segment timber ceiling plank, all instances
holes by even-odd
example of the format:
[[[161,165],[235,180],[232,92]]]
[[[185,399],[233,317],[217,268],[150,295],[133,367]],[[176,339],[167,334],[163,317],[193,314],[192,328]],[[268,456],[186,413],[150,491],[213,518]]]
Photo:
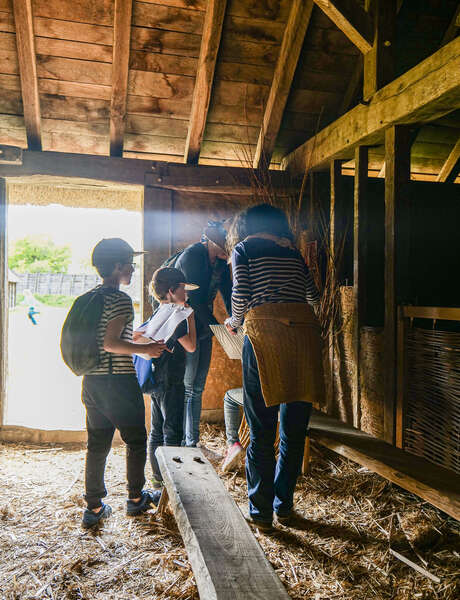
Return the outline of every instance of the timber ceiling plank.
[[[99,25],[113,26],[113,0],[33,0],[34,15],[39,17],[84,23]]]
[[[337,26],[357,47],[364,54],[368,52],[372,49],[374,36],[372,20],[369,14],[358,4],[357,0],[313,0],[327,15]]]
[[[406,73],[390,83],[376,93],[368,105],[359,105],[320,132],[282,160],[284,167],[299,175],[303,172],[308,161],[311,168],[319,167],[338,157],[346,157],[358,145],[374,143],[381,138],[385,128],[398,123],[411,123],[438,118],[456,108],[460,100],[460,38],[457,38]]]
[[[456,177],[458,173],[460,164],[460,137],[456,143],[454,147],[447,158],[443,164],[437,177],[435,181],[442,182],[452,182]]]
[[[215,68],[220,44],[227,0],[209,0],[205,16],[202,39],[194,90],[190,120],[184,155],[185,163],[197,164],[206,123],[214,77]]]
[[[18,58],[19,63],[25,124],[29,149],[34,150],[41,150],[42,146],[41,137],[41,128],[40,101],[38,89],[36,61],[33,24],[32,7],[31,0],[15,0],[14,5],[14,13]]]
[[[115,0],[114,13],[112,80],[110,114],[110,156],[122,156],[123,152],[123,142],[125,126],[127,97],[130,48],[131,25],[133,4],[132,0]]]
[[[265,110],[262,124],[253,160],[253,168],[258,169],[263,162],[268,168],[280,128],[284,111],[289,94],[305,36],[311,17],[313,6],[313,0],[294,0],[285,30],[281,47],[278,57],[274,75]]]

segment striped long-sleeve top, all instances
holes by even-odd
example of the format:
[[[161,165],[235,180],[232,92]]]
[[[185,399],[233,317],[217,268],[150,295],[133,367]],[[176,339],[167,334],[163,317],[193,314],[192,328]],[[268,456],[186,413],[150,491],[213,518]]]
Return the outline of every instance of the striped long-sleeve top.
[[[232,256],[233,281],[232,300],[232,316],[228,323],[234,328],[241,325],[246,312],[259,305],[266,303],[309,303],[316,306],[319,302],[320,297],[312,277],[299,251],[289,245],[281,245],[270,239],[254,237],[241,242],[235,246]]]

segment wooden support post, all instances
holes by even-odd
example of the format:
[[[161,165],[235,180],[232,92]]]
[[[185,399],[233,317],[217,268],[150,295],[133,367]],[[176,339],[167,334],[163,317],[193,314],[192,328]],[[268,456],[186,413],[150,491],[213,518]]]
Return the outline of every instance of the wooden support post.
[[[32,4],[31,0],[15,0],[13,3],[19,68],[21,83],[24,117],[25,122],[28,146],[29,150],[33,150],[40,151],[42,148],[41,135],[41,116],[36,65],[36,59],[32,8]]]
[[[403,449],[404,445],[404,425],[405,403],[406,379],[405,341],[406,335],[406,318],[404,320],[403,307],[399,305],[398,310],[397,333],[397,394],[396,417],[396,447]]]
[[[7,227],[6,223],[7,211],[7,202],[6,183],[5,179],[0,178],[0,429],[4,422],[4,413],[6,406],[6,387],[7,365],[7,342],[8,320],[8,279],[7,274],[8,270],[7,265]]]
[[[315,2],[336,25],[363,54],[367,53],[372,49],[373,37],[373,26],[371,17],[360,5],[356,0],[314,0]]]
[[[110,155],[121,157],[123,154],[123,142],[125,126],[130,48],[132,9],[133,4],[132,0],[115,0],[114,13],[114,32],[111,99],[110,114]]]
[[[160,516],[164,514],[169,502],[169,499],[168,492],[166,488],[167,487],[163,487],[159,503],[158,504],[156,514],[157,512]]]
[[[409,127],[397,125],[390,127],[386,132],[385,141],[385,292],[384,361],[384,380],[385,394],[384,417],[384,440],[391,444],[395,444],[395,417],[397,348],[396,347],[396,316],[397,304],[400,300],[402,291],[401,270],[402,253],[401,248],[401,237],[400,233],[404,211],[404,200],[410,178],[410,157],[411,135]]]
[[[153,273],[172,253],[172,224],[173,202],[173,191],[146,186],[144,188],[143,213],[143,250],[150,252],[144,256],[142,277],[143,285],[143,318],[144,320],[150,316],[151,310],[149,299],[148,287]]]
[[[395,31],[397,8],[397,0],[366,0],[366,4],[373,19],[374,30],[373,45],[371,51],[364,55],[364,67],[363,98],[366,102],[371,98],[376,91],[383,87],[394,78],[394,53]]]
[[[361,415],[360,396],[360,342],[361,328],[365,321],[366,299],[366,270],[368,230],[369,222],[367,211],[368,199],[367,195],[368,157],[368,147],[360,146],[355,151],[354,201],[354,225],[353,229],[354,235],[353,258],[354,256],[353,273],[353,350],[355,366],[352,394],[353,402],[353,426],[360,428]]]
[[[305,475],[309,473],[310,469],[311,452],[310,439],[308,432],[305,440],[304,453],[304,455],[302,465],[302,474]]]

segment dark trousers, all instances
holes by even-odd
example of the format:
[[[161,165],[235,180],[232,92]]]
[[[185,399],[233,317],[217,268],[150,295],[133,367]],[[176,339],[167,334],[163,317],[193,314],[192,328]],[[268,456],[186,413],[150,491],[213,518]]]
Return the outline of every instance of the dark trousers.
[[[121,436],[127,447],[126,456],[128,498],[139,498],[145,482],[144,472],[146,459],[146,445],[145,412],[143,397],[135,374],[122,374],[120,375],[88,375],[83,378],[82,393],[82,400],[86,408],[86,423],[88,436],[85,477],[85,499],[89,509],[100,507],[102,498],[108,494],[104,483],[104,474],[107,456],[109,454],[115,429],[119,430]]]
[[[151,395],[151,426],[149,438],[149,454],[153,475],[159,482],[163,479],[155,456],[156,449],[160,446],[181,446],[183,435],[184,405],[184,398],[185,394],[183,382],[179,383],[178,382],[166,383],[160,383]]]
[[[246,419],[250,429],[250,442],[246,454],[246,471],[248,490],[250,516],[255,519],[272,523],[273,511],[281,516],[287,515],[293,506],[293,497],[297,478],[301,471],[307,429],[312,407],[310,403],[296,401],[271,407],[266,406],[262,394],[257,363],[253,348],[247,335],[244,340],[243,353],[243,405]],[[280,438],[278,459],[276,462],[274,446],[279,411],[280,420],[279,433]]]

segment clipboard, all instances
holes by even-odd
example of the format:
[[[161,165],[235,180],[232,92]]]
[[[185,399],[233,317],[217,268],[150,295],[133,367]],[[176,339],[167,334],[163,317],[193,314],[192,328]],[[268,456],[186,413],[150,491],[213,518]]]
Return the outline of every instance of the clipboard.
[[[236,335],[231,335],[228,331],[225,325],[218,324],[216,325],[209,325],[216,338],[230,359],[242,359],[242,353],[244,338],[243,327],[238,327]]]

